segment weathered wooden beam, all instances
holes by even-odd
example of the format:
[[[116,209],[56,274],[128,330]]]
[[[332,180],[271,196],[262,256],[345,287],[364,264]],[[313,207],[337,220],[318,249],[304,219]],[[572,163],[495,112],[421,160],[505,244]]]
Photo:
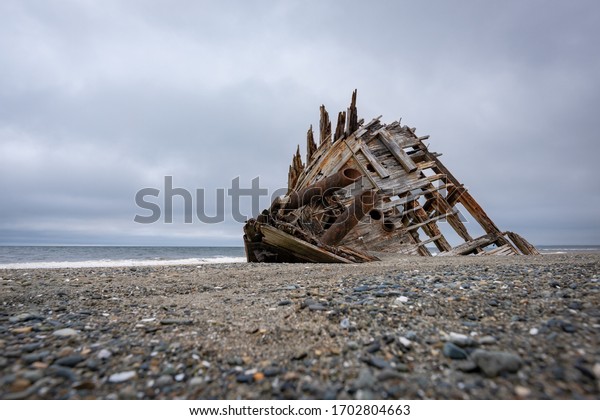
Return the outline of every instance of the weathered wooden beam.
[[[379,139],[386,147],[395,158],[402,167],[409,173],[417,171],[418,167],[414,162],[394,140],[386,130],[378,130]]]
[[[268,244],[277,247],[281,247],[294,255],[301,260],[318,263],[349,263],[353,262],[293,236],[287,233],[268,225],[262,225],[261,232],[264,236],[263,241]]]
[[[352,94],[351,104],[347,111],[347,122],[346,137],[353,133],[359,128],[358,119],[358,114],[356,106],[357,90],[355,89]]]
[[[346,113],[344,112],[339,112],[336,127],[335,133],[333,138],[333,142],[335,142],[344,136],[344,130],[346,118]]]
[[[313,130],[312,126],[312,124],[307,132],[307,156],[306,160],[308,166],[313,156],[317,149],[317,146],[314,140]]]
[[[522,254],[527,255],[540,255],[539,251],[530,243],[527,240],[516,233],[512,232],[506,232],[506,234],[512,242],[519,250]]]
[[[482,248],[491,244],[495,242],[499,238],[495,235],[491,234],[487,234],[477,238],[465,243],[459,245],[455,247],[451,250],[446,252],[439,253],[438,256],[445,256],[466,255],[472,252],[478,248]]]
[[[388,178],[390,175],[386,168],[382,166],[379,162],[371,152],[368,147],[368,146],[363,144],[360,148],[360,152],[364,155],[366,159],[378,175],[383,179]]]
[[[320,145],[321,145],[327,142],[331,143],[331,124],[328,113],[324,105],[321,105],[320,110],[320,125],[319,123],[320,131]]]

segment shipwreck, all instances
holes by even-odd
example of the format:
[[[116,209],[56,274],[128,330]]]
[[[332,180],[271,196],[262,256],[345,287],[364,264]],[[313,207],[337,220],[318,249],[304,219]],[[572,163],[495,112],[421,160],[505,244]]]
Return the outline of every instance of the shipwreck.
[[[433,256],[468,255],[530,255],[539,253],[527,240],[513,232],[500,230],[468,191],[439,160],[440,154],[431,151],[424,142],[430,136],[417,136],[414,128],[410,128],[398,121],[383,125],[380,116],[367,123],[358,118],[355,90],[349,108],[339,113],[334,132],[325,106],[320,106],[319,144],[315,143],[312,125],[307,132],[306,164],[302,162],[299,146],[293,158],[288,177],[288,193],[283,197],[279,197],[255,219],[248,220],[244,227],[244,242],[248,262],[296,262],[351,263],[372,261],[385,254]],[[461,211],[466,211],[485,234],[473,238]],[[462,242],[452,247],[440,228],[440,223],[446,223]]]

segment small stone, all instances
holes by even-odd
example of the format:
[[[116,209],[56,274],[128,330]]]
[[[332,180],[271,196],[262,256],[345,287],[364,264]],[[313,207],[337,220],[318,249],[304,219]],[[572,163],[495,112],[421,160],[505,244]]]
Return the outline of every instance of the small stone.
[[[10,317],[9,318],[9,322],[13,323],[29,321],[30,320],[42,320],[45,318],[44,317],[38,314],[27,313],[23,313],[18,315]]]
[[[81,362],[85,360],[84,356],[78,355],[72,355],[70,356],[62,357],[55,361],[56,364],[62,366],[70,367],[74,367]]]
[[[196,387],[204,384],[205,383],[204,378],[200,377],[194,377],[190,379],[188,383],[188,386],[192,387]]]
[[[38,361],[31,363],[31,367],[37,369],[46,369],[49,365],[46,363]]]
[[[308,306],[308,309],[311,311],[326,311],[327,309],[328,308],[321,304],[316,303],[318,304],[312,304]]]
[[[368,365],[376,368],[381,369],[391,368],[391,366],[388,362],[383,359],[378,357],[368,356],[364,356],[360,358],[360,360]]]
[[[582,309],[583,305],[581,302],[577,301],[572,301],[567,305],[569,309],[578,310]]]
[[[9,390],[14,393],[15,392],[19,392],[23,391],[28,388],[31,384],[32,383],[28,380],[24,378],[19,378],[17,379],[11,383]]]
[[[522,364],[521,358],[517,355],[511,353],[496,351],[476,350],[471,354],[471,358],[484,373],[489,377],[495,377],[504,372],[513,373],[517,372],[520,368]]]
[[[471,346],[474,344],[474,340],[470,337],[466,335],[453,332],[451,332],[448,339],[450,342],[458,346],[462,347],[466,347]]]
[[[443,347],[443,354],[447,357],[452,358],[450,359],[457,360],[466,359],[468,356],[466,352],[461,348],[454,344],[450,342],[446,342]]]
[[[413,344],[412,341],[411,341],[405,337],[400,336],[398,339],[399,342],[404,348],[409,349],[411,348]]]
[[[406,296],[400,296],[396,298],[394,302],[397,304],[403,304],[408,302],[409,298]]]
[[[533,336],[537,335],[539,333],[539,329],[534,327],[529,330],[529,334]]]
[[[277,303],[278,306],[287,306],[292,304],[292,301],[290,300],[282,300]]]
[[[478,343],[482,345],[487,345],[494,344],[498,341],[497,340],[495,337],[488,335],[486,336],[481,337],[478,339]]]
[[[190,325],[194,322],[190,319],[185,318],[179,319],[172,318],[169,318],[160,320],[161,325]]]
[[[561,327],[563,331],[568,333],[572,333],[576,332],[576,327],[572,324],[567,322],[563,322],[561,325]]]
[[[373,374],[372,374],[370,369],[366,368],[362,368],[359,373],[358,377],[354,383],[354,387],[357,389],[371,388],[376,384],[377,380]]]
[[[358,343],[355,341],[349,341],[346,343],[346,347],[350,350],[357,350],[359,347]]]
[[[112,355],[112,354],[109,350],[105,349],[102,349],[98,352],[97,357],[100,359],[107,359],[111,357]]]
[[[425,311],[425,314],[429,316],[435,316],[436,314],[436,313],[435,309],[431,308],[427,308]]]
[[[350,326],[350,322],[348,318],[343,318],[340,322],[340,327],[344,329],[348,329]]]
[[[137,372],[133,371],[123,371],[125,372],[121,372],[110,375],[109,379],[107,380],[111,383],[120,383],[125,382],[135,377]]]
[[[244,383],[248,384],[253,382],[253,375],[242,373],[241,373],[236,376],[236,381],[239,383]]]
[[[170,385],[173,381],[173,379],[171,375],[170,375],[164,374],[166,375],[162,375],[158,378],[157,378],[155,383],[157,387],[162,387]]]
[[[271,366],[264,369],[263,372],[266,377],[273,377],[278,375],[281,371],[278,367]]]
[[[74,329],[70,328],[63,328],[65,329],[60,329],[53,332],[53,335],[57,337],[61,337],[63,338],[77,336],[79,332]]]
[[[381,343],[378,341],[376,341],[372,343],[366,348],[367,353],[371,353],[370,354],[377,352],[381,349]]]
[[[33,383],[37,381],[43,377],[43,373],[39,370],[28,370],[21,372],[22,377]]]
[[[264,373],[260,372],[257,372],[253,374],[253,379],[255,382],[259,382],[263,380],[265,377]]]
[[[383,369],[377,376],[377,380],[380,381],[384,381],[404,378],[404,376],[396,370],[390,369]]]
[[[514,389],[516,396],[522,399],[528,398],[531,394],[531,390],[530,389],[520,385],[516,385]]]
[[[32,327],[30,326],[25,326],[27,327],[22,327],[11,329],[11,332],[15,334],[19,334],[28,333],[32,331]]]
[[[183,373],[179,373],[174,376],[175,381],[180,382],[184,380],[185,378],[185,374]]]
[[[600,363],[595,363],[592,369],[592,371],[594,374],[596,378],[596,379],[600,379]]]

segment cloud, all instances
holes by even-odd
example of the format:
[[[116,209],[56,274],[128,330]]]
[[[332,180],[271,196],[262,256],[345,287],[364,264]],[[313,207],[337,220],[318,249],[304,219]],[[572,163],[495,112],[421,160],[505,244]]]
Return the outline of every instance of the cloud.
[[[455,2],[260,2],[171,2],[3,1],[0,10],[0,243],[66,243],[241,244],[241,225],[230,218],[220,225],[161,223],[140,226],[131,220],[140,210],[134,203],[135,192],[144,187],[164,189],[164,177],[171,174],[175,186],[207,191],[207,208],[216,209],[214,190],[229,187],[236,176],[244,188],[258,175],[264,188],[274,191],[286,185],[288,165],[298,142],[303,150],[307,126],[318,126],[318,106],[324,102],[332,115],[346,108],[352,89],[359,88],[359,114],[367,120],[383,113],[386,123],[403,117],[403,123],[417,127],[420,134],[430,134],[431,149],[443,153],[443,161],[473,194],[502,229],[514,229],[534,243],[600,243],[600,225],[594,210],[600,206],[597,182],[595,115],[600,106],[600,60],[594,42],[600,30],[600,8],[594,1],[579,1],[572,4],[510,1],[492,4],[466,0]],[[245,200],[243,210],[249,213],[251,204]],[[267,207],[270,199],[263,197],[260,205]]]

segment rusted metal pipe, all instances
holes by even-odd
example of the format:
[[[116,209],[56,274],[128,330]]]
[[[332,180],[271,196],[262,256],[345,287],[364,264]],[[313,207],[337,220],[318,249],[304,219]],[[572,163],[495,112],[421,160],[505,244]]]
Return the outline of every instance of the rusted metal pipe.
[[[368,212],[372,222],[377,223],[381,223],[381,228],[387,232],[391,232],[395,230],[395,226],[393,222],[384,216],[383,212],[379,209],[373,209]]]
[[[322,179],[316,183],[301,190],[290,193],[287,203],[282,208],[289,210],[298,208],[308,204],[313,197],[321,196],[332,193],[353,183],[359,180],[362,176],[361,172],[352,168],[348,168]]]
[[[324,245],[337,245],[348,233],[353,228],[354,228],[363,217],[372,210],[375,204],[376,192],[372,190],[365,191],[355,198],[351,205],[345,209],[327,231],[323,235],[320,240]]]

